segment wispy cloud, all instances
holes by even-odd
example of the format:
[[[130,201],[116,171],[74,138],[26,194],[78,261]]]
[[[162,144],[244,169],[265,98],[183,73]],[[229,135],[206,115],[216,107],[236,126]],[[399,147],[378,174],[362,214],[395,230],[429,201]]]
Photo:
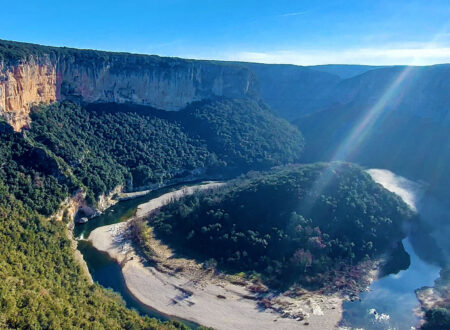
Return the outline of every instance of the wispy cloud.
[[[307,11],[299,11],[297,12],[292,12],[279,15],[277,16],[282,17],[289,17],[302,15],[307,13]]]
[[[340,50],[286,50],[263,52],[242,51],[227,56],[227,60],[232,60],[269,63],[307,65],[311,65],[337,63],[360,64],[385,65],[405,64],[416,65],[425,65],[441,63],[450,63],[450,47],[435,47],[424,48],[364,48]]]

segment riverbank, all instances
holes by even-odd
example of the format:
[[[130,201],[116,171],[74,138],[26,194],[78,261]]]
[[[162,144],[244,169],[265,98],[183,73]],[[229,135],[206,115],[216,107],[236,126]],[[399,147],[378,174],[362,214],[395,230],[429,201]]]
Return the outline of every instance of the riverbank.
[[[215,189],[225,184],[221,182],[217,182],[211,181],[205,183],[201,185],[190,186],[186,186],[174,191],[163,195],[157,198],[151,200],[138,206],[135,216],[135,218],[140,218],[145,217],[151,214],[152,212],[174,200],[176,200],[188,195],[192,194],[197,191],[212,189]]]
[[[294,298],[287,295],[271,296],[269,309],[261,306],[259,297],[249,289],[252,284],[239,278],[232,278],[217,274],[192,260],[178,257],[166,246],[154,238],[151,243],[157,261],[154,266],[146,266],[144,261],[137,254],[128,233],[128,222],[113,225],[99,228],[92,232],[89,239],[97,250],[106,252],[121,265],[126,285],[131,294],[143,304],[151,307],[164,314],[171,315],[218,329],[240,328],[245,329],[287,329],[307,327],[311,329],[333,329],[339,321],[342,313],[342,298],[336,295],[321,295],[305,291],[300,297]]]
[[[243,277],[220,274],[205,265],[176,255],[165,245],[150,234],[151,265],[135,251],[130,233],[134,227],[132,222],[123,222],[112,225],[106,222],[102,225],[96,224],[89,239],[93,244],[92,252],[104,251],[121,266],[117,269],[124,294],[130,296],[140,308],[150,308],[158,311],[162,315],[172,315],[178,318],[221,329],[230,328],[286,329],[307,327],[311,329],[328,329],[335,328],[344,314],[341,325],[356,325],[360,322],[372,322],[371,316],[384,323],[384,316],[391,317],[391,322],[398,322],[400,314],[407,314],[419,311],[417,307],[396,303],[398,297],[394,295],[387,314],[381,313],[368,314],[365,305],[369,304],[370,311],[378,311],[371,297],[376,296],[378,291],[390,287],[385,278],[378,279],[378,270],[383,258],[340,270],[323,290],[312,292],[296,287],[291,288],[288,292],[278,293],[260,290],[261,286],[243,279]],[[195,187],[185,187],[163,195],[159,193],[134,203],[126,213],[120,213],[119,219],[112,212],[110,216],[114,222],[146,217],[160,207],[194,191]],[[414,210],[420,194],[420,186],[385,170],[372,169],[368,171],[374,180],[401,197]],[[434,290],[425,290],[417,295],[423,305],[433,305],[438,299],[434,299]],[[370,288],[375,292],[358,297],[359,293],[366,290],[375,278],[379,280]],[[359,316],[354,323],[343,322],[348,320],[347,315],[356,311]],[[393,282],[408,275],[412,272],[391,275]],[[217,183],[211,182],[199,189],[215,188]],[[350,301],[358,307],[348,310]],[[380,301],[379,307],[382,311],[386,301]],[[408,295],[408,299],[418,305],[418,301]],[[409,290],[415,297],[414,290],[423,284]],[[227,315],[233,315],[231,321]],[[403,306],[401,311],[397,306]]]
[[[73,251],[75,261],[78,263],[89,282],[90,284],[94,284],[94,282],[88,267],[84,258],[80,251],[78,249],[78,243],[73,234],[74,226],[75,225],[73,221],[70,221],[66,228],[66,235],[70,241],[71,243],[71,247]]]
[[[127,241],[125,235],[116,235],[117,232],[123,233],[130,222],[134,219],[144,217],[149,215],[153,212],[171,201],[193,193],[196,191],[211,189],[224,185],[220,182],[206,182],[205,184],[199,185],[183,187],[179,189],[162,195],[138,206],[134,216],[124,222],[117,223],[112,225],[103,226],[96,229],[91,232],[88,238],[98,250],[106,252],[114,251],[117,246],[124,245],[123,243]],[[122,250],[129,247],[121,246]],[[119,264],[123,260],[118,260]],[[111,257],[117,259],[115,256]]]
[[[128,230],[129,221],[97,228],[90,234],[89,239],[95,248],[108,254],[120,264],[127,288],[142,304],[152,307],[162,313],[174,316],[219,329],[239,328],[254,329],[289,329],[306,327],[312,329],[333,329],[341,319],[343,299],[337,295],[327,295],[314,292],[303,291],[298,295],[292,295],[292,292],[284,294],[272,294],[262,301],[252,288],[253,284],[238,277],[232,277],[219,274],[192,260],[178,257],[166,246],[156,239],[152,239],[152,249],[155,253],[155,264],[151,266],[145,265],[134,249]],[[194,192],[199,189],[209,189],[217,187],[221,183],[211,183],[201,186],[187,187],[161,196],[139,206],[134,217],[144,217],[168,202]]]

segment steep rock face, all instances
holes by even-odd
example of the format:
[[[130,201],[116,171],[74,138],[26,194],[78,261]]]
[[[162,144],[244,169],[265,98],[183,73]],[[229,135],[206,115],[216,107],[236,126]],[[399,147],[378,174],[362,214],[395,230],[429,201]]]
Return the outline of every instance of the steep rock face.
[[[83,213],[89,216],[93,216],[99,212],[87,204],[85,199],[86,197],[86,193],[80,189],[72,196],[65,199],[61,204],[58,209],[50,218],[56,221],[63,221],[65,216],[69,219],[72,224],[74,219],[78,211],[83,211]]]
[[[97,204],[97,211],[102,212],[103,212],[110,207],[114,205],[119,201],[118,197],[123,191],[123,185],[118,185],[120,186],[117,186],[111,191],[107,194],[104,194],[100,195]]]
[[[5,69],[3,63],[0,63],[0,115],[6,119],[13,127],[16,131],[29,124],[29,110],[32,105],[42,102],[47,103],[54,102],[57,98],[56,80],[57,82],[56,66],[49,63],[44,64],[38,63],[33,59],[29,61],[18,65],[11,68]]]
[[[240,65],[153,56],[125,54],[49,47],[0,41],[0,116],[7,120],[17,131],[30,123],[29,113],[32,106],[41,102],[47,103],[67,99],[91,103],[100,102],[130,103],[149,106],[164,110],[179,110],[191,102],[218,97],[227,97],[234,98],[257,96],[257,85],[252,72]],[[12,57],[12,53],[17,57]]]
[[[108,60],[93,64],[78,63],[71,59],[61,59],[57,65],[58,75],[58,96],[62,99],[80,99],[86,102],[104,102],[129,103],[145,105],[165,110],[179,110],[191,102],[220,96],[231,97],[239,97],[256,95],[255,86],[251,72],[241,67],[236,66],[218,65],[208,62],[173,59],[155,60],[155,57],[131,56],[123,57],[119,55],[112,57]]]

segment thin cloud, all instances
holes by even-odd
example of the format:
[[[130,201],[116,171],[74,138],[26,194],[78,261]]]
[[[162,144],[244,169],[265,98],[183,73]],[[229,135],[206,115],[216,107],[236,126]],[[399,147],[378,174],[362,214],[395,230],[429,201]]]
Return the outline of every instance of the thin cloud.
[[[287,13],[279,15],[277,16],[282,17],[289,17],[302,15],[307,13],[307,11],[298,11],[300,12],[295,12]]]
[[[336,63],[359,64],[384,65],[399,65],[403,64],[418,65],[426,65],[442,63],[450,63],[450,47],[434,47],[430,48],[369,48],[351,49],[338,51],[318,50],[279,51],[267,52],[257,52],[245,51],[236,53],[228,56],[228,60],[284,64],[311,65]]]

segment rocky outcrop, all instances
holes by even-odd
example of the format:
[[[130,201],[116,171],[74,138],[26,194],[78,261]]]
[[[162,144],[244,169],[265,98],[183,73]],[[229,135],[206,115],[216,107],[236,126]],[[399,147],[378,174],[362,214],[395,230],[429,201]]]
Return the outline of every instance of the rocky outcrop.
[[[79,189],[74,195],[67,198],[63,201],[58,209],[50,218],[50,220],[59,221],[67,221],[67,225],[66,232],[67,238],[70,240],[74,258],[81,268],[87,279],[92,285],[94,282],[81,252],[77,249],[78,243],[73,234],[75,223],[74,219],[78,211],[82,210],[84,214],[91,216],[95,215],[97,211],[86,204],[85,200],[86,194],[83,190]]]
[[[107,194],[100,195],[97,201],[97,205],[95,207],[89,206],[86,202],[86,193],[80,188],[75,194],[70,197],[66,198],[61,204],[58,209],[51,217],[51,219],[58,221],[68,220],[69,222],[73,222],[79,212],[89,218],[93,217],[100,214],[118,202],[123,191],[123,185],[118,185],[111,191]]]
[[[29,112],[31,106],[42,102],[47,103],[54,102],[57,98],[57,93],[56,84],[57,80],[56,67],[50,63],[42,64],[37,62],[32,58],[28,61],[6,69],[4,64],[0,62],[0,114],[16,131],[25,126],[29,125]]]
[[[94,216],[99,211],[91,207],[87,204],[85,200],[86,194],[83,190],[79,189],[74,195],[67,198],[62,202],[58,209],[51,217],[52,220],[61,221],[65,220],[72,223],[74,219],[79,210],[88,216]]]
[[[119,196],[123,191],[123,187],[124,186],[120,185],[115,187],[112,191],[107,194],[103,194],[99,196],[97,203],[97,207],[96,207],[99,212],[103,212],[110,207],[116,204],[119,200]]]
[[[56,100],[75,100],[89,103],[102,102],[129,103],[148,106],[164,110],[179,110],[191,102],[218,97],[228,97],[237,98],[257,95],[256,82],[250,70],[240,65],[152,56],[102,52],[48,47],[0,41],[0,115],[12,125],[16,131],[30,124],[29,113],[33,104],[54,102]],[[7,51],[12,47],[20,52],[21,58],[8,61],[10,55]]]

